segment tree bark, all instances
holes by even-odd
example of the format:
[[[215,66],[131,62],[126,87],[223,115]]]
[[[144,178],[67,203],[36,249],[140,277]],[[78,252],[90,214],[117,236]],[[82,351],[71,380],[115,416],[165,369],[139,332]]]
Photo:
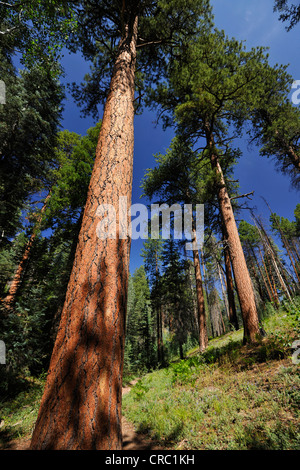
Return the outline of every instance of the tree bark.
[[[73,266],[44,392],[31,443],[31,449],[72,450],[120,450],[122,446],[121,418],[122,382],[130,243],[130,238],[119,231],[120,214],[119,209],[119,197],[125,197],[129,208],[131,203],[134,134],[134,81],[136,56],[137,16],[132,23],[125,25],[114,66],[96,151],[96,157],[91,179]],[[103,204],[111,204],[116,210],[116,237],[103,239],[97,235],[98,218],[96,209]]]
[[[229,322],[237,331],[239,328],[235,301],[234,294],[234,284],[231,267],[230,257],[229,253],[228,248],[225,248],[224,256],[225,260],[225,266],[227,285],[227,291],[229,310]]]
[[[252,284],[239,236],[237,227],[231,203],[227,190],[225,181],[222,170],[214,143],[213,136],[209,126],[207,124],[206,133],[207,145],[210,151],[210,159],[212,168],[215,172],[215,178],[218,201],[222,218],[227,235],[228,245],[237,291],[243,319],[244,329],[244,343],[250,342],[254,342],[261,336],[257,311],[255,302],[255,298]]]
[[[227,245],[225,230],[223,228],[223,240],[225,244],[224,247],[224,258],[225,270],[227,289],[228,304],[229,312],[229,322],[237,331],[239,327],[237,315],[235,302],[234,295],[234,286],[231,265],[229,249]]]

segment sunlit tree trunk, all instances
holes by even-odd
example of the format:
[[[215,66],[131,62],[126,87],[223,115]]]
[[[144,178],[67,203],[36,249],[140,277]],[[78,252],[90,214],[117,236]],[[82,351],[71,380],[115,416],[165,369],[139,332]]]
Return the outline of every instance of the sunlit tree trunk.
[[[203,352],[206,348],[208,344],[208,339],[206,322],[205,305],[203,289],[203,285],[201,273],[200,260],[198,248],[197,246],[196,231],[197,230],[193,229],[193,258],[195,274],[196,286],[196,293],[198,314],[199,336],[199,346],[200,352]]]
[[[207,124],[206,133],[207,145],[210,152],[210,159],[212,168],[215,172],[215,183],[220,211],[226,232],[227,236],[227,240],[237,291],[243,319],[244,329],[244,342],[255,342],[259,336],[261,336],[255,298],[252,284],[241,243],[230,199],[227,190],[225,181],[217,152],[215,148],[212,132]]]
[[[31,444],[31,449],[110,450],[120,450],[122,446],[121,419],[122,381],[130,244],[130,238],[119,232],[119,221],[121,217],[119,210],[120,197],[125,197],[129,209],[131,202],[134,135],[134,81],[136,56],[137,22],[137,17],[132,23],[125,25],[115,62],[97,147],[95,163],[92,174],[72,271],[52,356],[45,388]],[[116,238],[99,239],[97,209],[104,204],[111,204],[116,210]]]
[[[239,328],[237,315],[235,302],[234,295],[234,283],[232,274],[230,256],[229,249],[226,242],[226,236],[224,228],[223,230],[224,252],[225,273],[226,277],[227,295],[228,299],[229,319],[230,324],[237,330]]]

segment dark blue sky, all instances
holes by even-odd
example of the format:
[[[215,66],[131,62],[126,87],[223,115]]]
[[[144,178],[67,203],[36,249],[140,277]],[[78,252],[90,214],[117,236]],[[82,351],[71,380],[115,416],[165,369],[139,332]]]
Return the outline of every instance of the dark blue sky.
[[[278,14],[273,12],[274,0],[211,0],[213,8],[216,27],[224,30],[229,37],[234,37],[239,40],[244,40],[248,49],[254,46],[269,46],[270,63],[289,64],[289,72],[295,80],[300,80],[300,53],[299,49],[300,29],[299,23],[291,32],[286,32],[285,25],[278,21]],[[245,142],[238,143],[243,153],[235,171],[235,177],[239,180],[241,193],[255,192],[251,204],[257,208],[257,212],[267,223],[269,216],[269,212],[260,196],[267,200],[273,210],[281,216],[293,219],[295,206],[300,201],[298,192],[290,187],[290,182],[289,178],[276,171],[272,160],[261,157],[257,149],[249,150]],[[173,135],[172,131],[162,131],[161,127],[156,127],[154,123],[156,115],[146,110],[142,115],[135,118],[135,145],[134,158],[133,203],[143,202],[140,198],[141,192],[140,185],[146,169],[154,165],[154,154],[165,151],[169,146]],[[79,109],[69,96],[65,104],[64,120],[63,125],[66,129],[85,135],[88,128],[96,123],[90,118],[81,118]],[[88,71],[88,67],[78,55],[66,55],[64,61],[66,76],[66,81],[82,81],[84,74]],[[140,253],[142,246],[142,240],[133,240],[131,251],[131,272],[142,264]],[[248,211],[244,211],[240,217],[250,221]],[[100,111],[99,119],[103,116]]]

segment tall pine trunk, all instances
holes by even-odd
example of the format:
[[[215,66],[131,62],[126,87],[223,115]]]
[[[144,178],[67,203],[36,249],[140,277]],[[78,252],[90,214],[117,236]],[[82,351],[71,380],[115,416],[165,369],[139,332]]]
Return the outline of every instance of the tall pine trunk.
[[[64,306],[50,365],[45,388],[31,443],[31,449],[110,450],[120,450],[122,446],[121,418],[122,382],[130,243],[130,238],[119,234],[119,197],[126,197],[129,208],[131,203],[134,131],[134,80],[136,55],[137,17],[133,22],[125,26],[115,62],[97,146],[96,155],[72,271],[69,282]],[[116,239],[100,239],[96,232],[99,219],[96,213],[101,204],[111,204],[116,210]]]
[[[227,190],[225,181],[214,142],[213,136],[208,124],[206,131],[207,146],[209,147],[211,166],[215,173],[215,183],[220,211],[227,236],[227,240],[230,256],[232,266],[242,315],[244,328],[244,343],[249,342],[255,342],[258,336],[261,336],[257,311],[253,287],[247,266],[238,231],[230,199]]]
[[[202,280],[200,262],[199,252],[197,246],[196,231],[193,227],[193,258],[195,274],[196,286],[196,293],[198,314],[199,334],[199,346],[200,352],[203,352],[206,348],[208,344],[208,339],[206,322],[205,307],[203,288],[203,284]]]
[[[237,330],[239,329],[238,321],[235,302],[234,295],[234,285],[231,267],[229,248],[226,246],[224,249],[224,255],[225,269],[227,289],[227,293],[229,312],[229,321],[232,326]]]
[[[7,295],[3,301],[4,306],[8,309],[12,308],[15,302],[17,294],[21,285],[25,270],[27,266],[32,253],[33,246],[36,238],[39,232],[42,220],[43,214],[46,210],[47,204],[51,196],[51,190],[44,201],[43,206],[39,214],[31,235],[26,245],[24,253],[15,273],[12,281]]]

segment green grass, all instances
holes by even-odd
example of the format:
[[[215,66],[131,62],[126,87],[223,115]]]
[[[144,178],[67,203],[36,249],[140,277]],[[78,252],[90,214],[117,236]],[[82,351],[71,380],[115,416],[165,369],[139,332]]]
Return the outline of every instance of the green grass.
[[[211,341],[207,350],[203,355],[194,354],[186,359],[172,364],[166,369],[149,374],[142,378],[123,401],[123,411],[127,419],[135,424],[137,430],[146,433],[163,446],[170,449],[231,450],[263,449],[282,450],[300,449],[300,374],[299,365],[293,364],[291,357],[291,345],[294,340],[300,338],[298,311],[289,312],[282,309],[279,313],[267,319],[263,324],[268,336],[252,347],[242,346],[242,331],[235,332]]]
[[[37,416],[44,386],[44,379],[39,379],[28,378],[22,380],[21,386],[16,383],[16,390],[14,394],[3,398],[0,401],[0,449],[5,447],[8,442],[28,436],[32,433]]]
[[[296,307],[289,306],[264,320],[264,326],[268,336],[252,347],[242,346],[242,330],[211,340],[206,352],[200,356],[194,349],[185,360],[172,363],[168,368],[156,371],[143,377],[123,399],[123,413],[128,420],[135,424],[137,430],[146,434],[167,449],[226,449],[230,450],[263,449],[288,450],[300,448],[300,366],[293,363],[291,358],[293,341],[300,339],[299,319],[300,318],[299,301]],[[0,399],[0,449],[6,447],[9,440],[22,438],[30,435],[34,427],[44,386],[44,379],[23,378],[14,388],[14,392]]]

